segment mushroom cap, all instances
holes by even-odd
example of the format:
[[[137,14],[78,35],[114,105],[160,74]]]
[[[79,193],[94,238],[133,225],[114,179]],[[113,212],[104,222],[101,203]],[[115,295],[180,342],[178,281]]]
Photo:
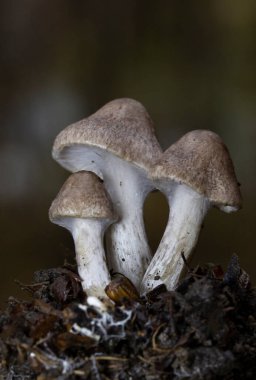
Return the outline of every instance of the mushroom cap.
[[[68,170],[74,171],[74,168],[67,158],[65,153],[67,150],[71,151],[73,147],[84,145],[91,147],[96,147],[108,151],[121,158],[134,163],[144,169],[148,169],[153,160],[159,157],[162,151],[156,138],[152,120],[143,105],[139,102],[135,100],[127,98],[120,98],[112,101],[106,104],[95,113],[84,119],[65,128],[56,138],[54,143],[52,152],[53,158]]]
[[[154,181],[166,180],[172,180],[179,183],[183,183],[199,193],[206,196],[214,205],[228,212],[238,210],[241,206],[241,195],[235,173],[233,164],[227,148],[220,137],[212,131],[204,130],[195,130],[186,134],[164,152],[161,158],[157,160],[152,168],[151,174]]]
[[[49,210],[49,217],[52,222],[58,224],[58,220],[64,217],[81,218],[85,218],[104,219],[114,221],[117,219],[113,209],[111,201],[106,191],[102,182],[93,172],[81,171],[70,175],[62,187],[52,204]]]

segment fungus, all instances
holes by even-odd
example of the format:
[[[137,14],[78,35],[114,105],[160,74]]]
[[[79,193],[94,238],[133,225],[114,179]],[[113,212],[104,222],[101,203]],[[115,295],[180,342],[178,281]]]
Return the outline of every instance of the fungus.
[[[115,210],[119,217],[119,222],[112,225],[107,234],[108,263],[110,268],[123,274],[131,280],[138,287],[152,257],[145,232],[143,217],[143,204],[146,196],[155,187],[147,175],[151,164],[161,155],[161,149],[155,135],[152,121],[142,104],[134,100],[125,98],[111,101],[89,117],[69,126],[58,135],[53,146],[53,158],[65,168],[73,172],[81,170],[91,170],[104,179],[105,186],[112,200]]]
[[[234,169],[228,150],[219,136],[208,130],[196,130],[188,133],[165,151],[161,158],[157,160],[152,168],[151,176],[157,186],[167,197],[170,209],[167,226],[159,246],[144,276],[141,286],[141,292],[145,293],[163,282],[169,289],[173,289],[177,284],[184,268],[182,253],[187,260],[195,246],[197,241],[203,220],[210,207],[214,206],[227,213],[237,211],[241,206],[241,196]]]
[[[106,228],[117,219],[112,208],[111,202],[105,190],[102,182],[94,173],[82,171],[73,174],[69,177],[62,187],[55,200],[53,201],[49,210],[49,217],[52,222],[61,226],[69,230],[73,237],[75,246],[78,269],[79,274],[82,280],[82,286],[87,295],[92,296],[106,297],[104,289],[111,280],[109,272],[106,263],[106,259],[103,244],[103,236]]]

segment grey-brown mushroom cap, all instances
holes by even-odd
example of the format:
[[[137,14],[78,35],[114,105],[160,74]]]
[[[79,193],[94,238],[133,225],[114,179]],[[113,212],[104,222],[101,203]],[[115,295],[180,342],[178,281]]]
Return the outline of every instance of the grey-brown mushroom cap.
[[[212,131],[204,130],[195,130],[186,134],[164,152],[161,158],[156,161],[151,171],[152,179],[156,181],[167,179],[171,179],[179,183],[183,183],[190,187],[199,193],[204,195],[216,206],[231,206],[238,210],[241,206],[242,200],[232,161],[227,148],[220,137]]]
[[[64,184],[53,202],[49,210],[49,217],[52,222],[56,223],[60,219],[64,217],[83,218],[105,219],[111,221],[118,220],[114,212],[110,198],[105,190],[103,182],[92,172],[82,171],[71,174]]]
[[[65,128],[56,138],[53,147],[52,154],[54,159],[67,169],[70,170],[69,163],[64,158],[66,149],[72,148],[72,146],[83,145],[99,147],[112,153],[121,158],[134,163],[144,169],[148,169],[150,163],[159,157],[162,152],[161,148],[156,138],[153,123],[149,115],[143,105],[139,102],[135,100],[127,98],[120,98],[112,101],[106,104],[95,113],[84,119]]]

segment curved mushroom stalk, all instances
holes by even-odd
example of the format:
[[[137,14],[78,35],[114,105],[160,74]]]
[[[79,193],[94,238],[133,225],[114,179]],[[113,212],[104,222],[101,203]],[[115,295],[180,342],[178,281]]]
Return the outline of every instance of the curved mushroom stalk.
[[[181,253],[188,258],[192,251],[197,241],[203,219],[210,206],[215,206],[227,213],[238,210],[241,206],[241,197],[232,162],[227,149],[220,137],[211,131],[201,130],[196,130],[188,133],[165,151],[161,158],[157,160],[152,168],[151,177],[156,183],[158,188],[163,191],[169,200],[170,210],[169,221],[162,240],[157,251],[144,276],[141,287],[142,292],[149,290],[161,283],[165,283],[168,289],[174,288],[177,284],[184,266]]]
[[[197,242],[203,220],[210,206],[209,200],[185,185],[174,184],[172,189],[169,193],[165,192],[169,202],[170,208],[169,218],[165,232],[156,253],[151,262],[144,276],[141,286],[141,293],[143,294],[151,290],[157,286],[163,283],[167,286],[167,289],[172,289],[176,287],[184,269],[184,262],[182,258],[182,254],[188,259]]]
[[[78,266],[78,272],[82,281],[82,286],[88,296],[102,297],[107,298],[104,289],[110,283],[111,279],[107,266],[106,261],[105,253],[103,245],[103,237],[107,224],[102,221],[96,220],[98,219],[85,220],[77,218],[77,219],[72,220],[70,227],[67,227],[72,234],[75,246],[77,266]]]
[[[105,186],[112,200],[114,209],[119,218],[118,222],[111,225],[106,234],[106,238],[109,268],[113,269],[116,272],[122,273],[132,281],[136,287],[139,287],[140,283],[147,268],[152,258],[150,247],[149,247],[145,230],[143,216],[143,204],[148,193],[153,189],[153,185],[146,177],[145,173],[130,163],[128,163],[116,157],[113,156],[105,162],[106,169],[104,171]]]

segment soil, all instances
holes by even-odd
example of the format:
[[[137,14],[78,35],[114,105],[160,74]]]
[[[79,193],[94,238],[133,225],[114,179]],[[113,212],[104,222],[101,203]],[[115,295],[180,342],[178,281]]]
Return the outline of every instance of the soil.
[[[23,301],[9,297],[7,309],[0,312],[0,379],[72,379],[119,380],[138,379],[142,380],[181,379],[223,379],[256,379],[256,289],[251,287],[249,277],[239,266],[238,259],[234,254],[231,259],[225,274],[219,265],[209,265],[188,270],[187,275],[175,291],[167,291],[164,286],[160,286],[142,298],[128,296],[118,300],[118,305],[111,302],[103,303],[93,297],[87,298],[82,291],[80,280],[75,268],[67,264],[60,268],[35,271],[33,283],[29,285],[18,284],[31,295],[31,301]]]

